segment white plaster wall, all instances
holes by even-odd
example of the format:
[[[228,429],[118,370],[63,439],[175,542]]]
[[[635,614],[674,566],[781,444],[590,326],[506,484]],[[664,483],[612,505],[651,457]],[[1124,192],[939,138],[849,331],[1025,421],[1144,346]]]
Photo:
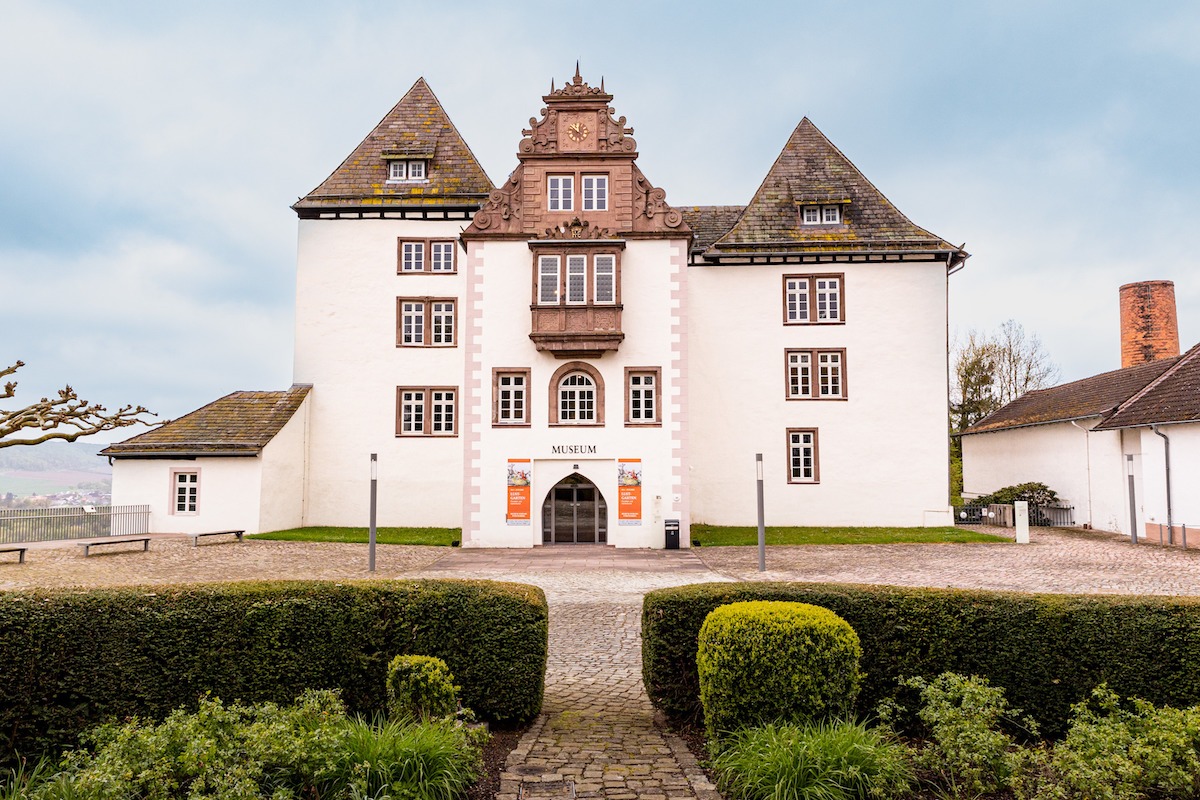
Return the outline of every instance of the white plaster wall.
[[[461,524],[462,478],[462,441],[460,437],[396,437],[396,386],[460,386],[463,380],[462,325],[463,251],[457,248],[458,272],[453,275],[397,275],[397,238],[457,238],[466,221],[362,220],[300,220],[299,225],[295,362],[295,382],[312,384],[308,460],[308,493],[304,525],[365,526],[369,518],[369,453],[379,453],[378,524],[456,527]],[[400,348],[396,347],[397,296],[458,297],[459,348]],[[465,406],[460,396],[460,420]]]
[[[1062,503],[1075,507],[1074,516],[1076,525],[1089,525],[1096,529],[1129,533],[1128,495],[1120,432],[1091,430],[1100,418],[1071,422],[1063,422],[963,436],[964,498],[980,496],[1004,487],[1031,481],[1041,482],[1057,492]]]
[[[262,468],[260,513],[259,527],[261,531],[285,530],[302,526],[303,519],[309,404],[310,398],[306,397],[293,416],[264,448],[261,456]]]
[[[188,533],[240,529],[250,533],[260,532],[260,492],[262,473],[262,463],[259,457],[243,457],[235,458],[216,457],[191,459],[115,459],[113,469],[113,504],[147,504],[151,506],[150,532]],[[198,514],[174,514],[172,470],[199,471]]]
[[[621,266],[622,328],[626,337],[617,351],[586,362],[600,371],[605,385],[605,427],[548,427],[552,374],[567,362],[537,350],[530,339],[533,257],[525,241],[472,243],[477,259],[481,310],[478,360],[468,368],[479,379],[477,442],[467,442],[476,459],[467,466],[479,468],[465,502],[473,518],[464,530],[464,546],[532,547],[542,543],[542,503],[554,484],[576,471],[593,481],[602,493],[609,507],[608,543],[617,547],[663,547],[665,518],[680,518],[683,531],[688,524],[685,498],[673,484],[673,422],[680,409],[665,401],[685,377],[671,370],[680,337],[672,333],[671,293],[683,267],[684,241],[628,240]],[[492,368],[530,368],[530,428],[494,428],[491,423],[491,382]],[[624,367],[661,367],[662,383],[659,394],[662,427],[625,427],[624,422]],[[531,493],[531,526],[506,525],[507,498],[506,473],[509,458],[528,458],[534,460]],[[642,525],[618,525],[617,459],[642,459]],[[593,453],[562,456],[552,452],[555,445],[594,447]]]
[[[1200,424],[1161,425],[1158,429],[1170,439],[1171,477],[1171,520],[1176,528],[1176,539],[1178,543],[1182,525],[1188,525],[1189,547],[1200,543]],[[1140,499],[1145,522],[1152,527],[1151,535],[1144,529],[1139,533],[1157,541],[1156,525],[1161,524],[1165,533],[1168,520],[1167,508],[1165,447],[1163,440],[1149,428],[1137,428],[1126,433],[1139,438],[1141,454],[1141,481],[1144,494]]]
[[[694,267],[689,271],[689,353],[692,460],[692,519],[698,523],[747,525],[756,523],[755,452],[764,454],[766,523],[772,525],[949,525],[946,334],[946,277],[944,264],[910,263],[828,265],[822,269],[798,265]],[[785,348],[846,348],[847,401],[789,401],[785,399]],[[844,272],[845,325],[783,325],[783,275]],[[820,484],[788,484],[787,428],[818,428]]]

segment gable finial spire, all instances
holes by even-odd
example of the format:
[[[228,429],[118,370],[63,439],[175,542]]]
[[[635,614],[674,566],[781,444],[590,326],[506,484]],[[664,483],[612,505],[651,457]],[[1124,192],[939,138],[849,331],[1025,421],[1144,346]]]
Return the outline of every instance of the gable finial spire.
[[[604,80],[604,76],[602,75],[601,83],[600,88],[601,93],[605,93]]]
[[[577,86],[582,83],[582,77],[581,77],[579,60],[577,58],[575,73],[574,78],[574,82]]]
[[[555,85],[553,77],[551,81],[550,93],[553,94],[555,90]]]

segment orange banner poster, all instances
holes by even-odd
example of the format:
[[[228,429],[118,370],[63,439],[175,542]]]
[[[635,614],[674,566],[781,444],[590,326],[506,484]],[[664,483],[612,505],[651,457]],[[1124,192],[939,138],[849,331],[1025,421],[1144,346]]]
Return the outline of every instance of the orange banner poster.
[[[642,518],[642,468],[640,459],[618,459],[618,525],[640,525]]]
[[[531,461],[527,459],[509,459],[507,471],[507,525],[531,525],[531,488],[530,484],[531,468]]]

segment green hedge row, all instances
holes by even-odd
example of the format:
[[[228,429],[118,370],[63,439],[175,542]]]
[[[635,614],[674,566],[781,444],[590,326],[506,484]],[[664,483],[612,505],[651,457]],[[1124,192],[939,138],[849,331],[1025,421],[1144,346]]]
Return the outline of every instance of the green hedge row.
[[[225,700],[291,702],[306,688],[338,688],[351,711],[373,712],[386,706],[385,674],[388,662],[397,654],[433,655],[446,661],[461,689],[462,702],[485,719],[508,724],[536,716],[542,703],[547,652],[547,607],[544,593],[536,587],[484,581],[418,580],[361,583],[275,582],[128,588],[107,590],[0,593],[0,759],[39,753],[74,743],[82,731],[103,720],[133,716],[160,718],[178,706],[193,708],[206,691]]]
[[[1122,695],[1140,697],[1159,705],[1183,706],[1200,703],[1200,600],[1188,598],[1027,594],[823,584],[737,583],[693,585],[650,592],[644,600],[642,633],[644,683],[653,703],[671,717],[698,720],[701,715],[696,661],[698,634],[708,612],[721,605],[738,601],[765,600],[799,601],[828,608],[848,621],[860,636],[864,678],[858,702],[859,714],[868,713],[881,699],[895,695],[897,679],[903,676],[934,676],[946,670],[982,676],[1005,689],[1010,702],[1034,716],[1050,736],[1064,732],[1070,707],[1103,681]]]

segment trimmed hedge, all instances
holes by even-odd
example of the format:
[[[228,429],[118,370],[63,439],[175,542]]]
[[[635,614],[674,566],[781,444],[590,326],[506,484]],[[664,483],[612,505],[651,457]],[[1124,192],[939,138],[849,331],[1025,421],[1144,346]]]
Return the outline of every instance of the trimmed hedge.
[[[538,587],[484,581],[414,580],[363,583],[275,582],[0,593],[0,761],[74,745],[80,733],[101,721],[135,716],[159,719],[178,707],[195,709],[199,697],[209,692],[227,701],[291,703],[306,688],[338,688],[351,712],[372,712],[386,707],[385,675],[388,662],[399,653],[441,657],[462,685],[462,701],[484,719],[502,723],[525,721],[539,712],[543,697],[548,631],[546,598]]]
[[[715,608],[706,618],[699,634],[697,664],[700,693],[710,745],[742,727],[755,727],[778,721],[805,723],[840,717],[851,711],[859,689],[861,648],[856,634],[847,622],[827,609],[801,602],[737,602]]]
[[[825,584],[752,583],[713,583],[658,590],[645,595],[642,624],[643,680],[652,703],[671,717],[699,720],[701,713],[696,663],[698,634],[705,618],[715,607],[737,601],[776,600],[810,603],[829,609],[849,622],[861,639],[863,680],[857,707],[860,714],[868,714],[880,700],[897,694],[897,679],[903,676],[933,677],[946,671],[982,676],[1005,689],[1010,702],[1034,716],[1049,735],[1064,732],[1071,704],[1085,698],[1102,681],[1122,695],[1140,697],[1158,705],[1185,706],[1200,703],[1200,598],[1028,594]]]

